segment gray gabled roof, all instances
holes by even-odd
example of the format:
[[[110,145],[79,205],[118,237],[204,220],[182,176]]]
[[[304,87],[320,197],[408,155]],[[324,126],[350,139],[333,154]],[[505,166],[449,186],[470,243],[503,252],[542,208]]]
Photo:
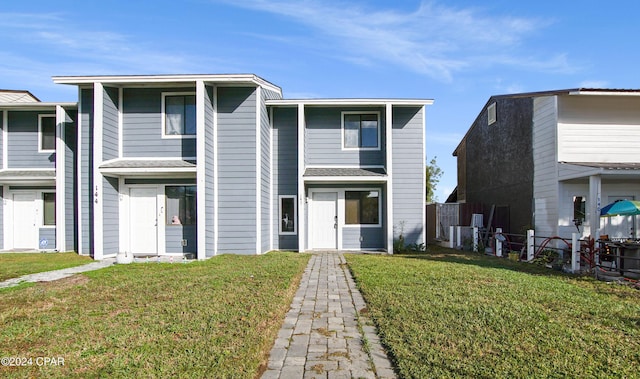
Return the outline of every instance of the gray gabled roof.
[[[373,176],[378,177],[385,177],[386,173],[384,168],[341,168],[328,167],[324,168],[307,168],[303,176],[308,177],[339,177],[343,176],[358,177],[369,177]]]
[[[617,89],[595,88],[573,88],[569,89],[566,89],[530,92],[508,94],[494,95],[489,98],[476,117],[469,128],[452,153],[453,156],[457,156],[458,150],[476,124],[478,120],[484,112],[487,107],[497,99],[514,98],[533,98],[549,96],[570,95],[612,96],[640,96],[640,89]]]
[[[40,102],[40,100],[28,91],[24,90],[10,90],[0,89],[0,103],[29,103]]]
[[[195,161],[188,160],[170,159],[166,160],[150,159],[118,159],[106,162],[100,165],[100,169],[107,168],[116,168],[120,169],[123,168],[128,169],[137,168],[195,168],[196,166]]]

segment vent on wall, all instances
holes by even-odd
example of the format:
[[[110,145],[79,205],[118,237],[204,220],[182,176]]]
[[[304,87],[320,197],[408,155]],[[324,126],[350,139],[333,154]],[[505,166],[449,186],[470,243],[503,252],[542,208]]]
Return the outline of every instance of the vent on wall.
[[[487,109],[488,125],[490,125],[496,122],[496,104],[495,102],[491,104],[490,104]]]

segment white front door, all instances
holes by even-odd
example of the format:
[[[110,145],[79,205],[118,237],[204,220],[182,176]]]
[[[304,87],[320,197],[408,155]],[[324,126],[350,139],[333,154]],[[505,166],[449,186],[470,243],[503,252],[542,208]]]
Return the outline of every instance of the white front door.
[[[37,226],[36,195],[33,191],[26,193],[17,193],[13,195],[13,248],[26,248],[33,249],[37,248],[37,237],[38,231]]]
[[[312,196],[310,229],[311,239],[311,249],[337,249],[337,196],[337,192],[314,192]]]
[[[130,188],[129,200],[130,220],[130,249],[132,253],[157,254],[158,228],[157,193],[157,188],[152,187],[150,188]]]

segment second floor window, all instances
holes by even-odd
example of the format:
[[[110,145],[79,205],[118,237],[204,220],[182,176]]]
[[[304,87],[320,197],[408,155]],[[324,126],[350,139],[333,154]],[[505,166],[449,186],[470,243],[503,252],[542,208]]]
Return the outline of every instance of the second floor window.
[[[42,152],[46,152],[55,151],[56,147],[56,120],[55,115],[39,115],[39,150]]]
[[[377,113],[343,113],[343,148],[349,148],[372,149],[379,149],[379,118]]]
[[[191,94],[166,94],[164,97],[164,135],[169,136],[195,136],[196,132],[196,106],[195,95]]]

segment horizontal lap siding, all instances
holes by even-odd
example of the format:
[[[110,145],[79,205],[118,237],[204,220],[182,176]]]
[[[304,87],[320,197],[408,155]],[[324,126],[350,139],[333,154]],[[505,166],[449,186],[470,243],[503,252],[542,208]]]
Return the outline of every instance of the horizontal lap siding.
[[[93,117],[94,113],[93,104],[93,89],[82,89],[81,94],[80,111],[81,127],[79,139],[80,141],[80,154],[81,164],[79,177],[81,181],[80,206],[80,218],[82,238],[81,240],[82,244],[79,248],[82,254],[92,254],[93,218],[93,203],[92,201],[93,175],[91,175],[93,168]]]
[[[162,92],[195,92],[195,88],[168,89],[124,88],[123,93],[123,157],[196,157],[196,138],[162,138]]]
[[[351,250],[366,249],[380,249],[384,248],[385,233],[382,227],[369,228],[353,227],[346,227],[342,229],[343,239],[343,249]]]
[[[305,112],[305,161],[307,165],[318,166],[348,166],[371,165],[383,165],[385,156],[384,149],[371,151],[347,150],[342,150],[342,111],[380,112],[379,129],[381,146],[384,146],[384,108],[326,108],[306,107]]]
[[[256,89],[240,87],[218,87],[218,107],[217,111],[218,123],[218,139],[217,143],[218,153],[218,195],[219,225],[218,252],[226,253],[255,254],[256,250],[256,184]]]
[[[197,231],[195,225],[167,225],[165,228],[165,233],[166,253],[195,253],[197,249],[197,237],[196,239]],[[182,240],[186,240],[186,246],[182,246]]]
[[[38,238],[39,248],[43,250],[52,250],[56,249],[56,228],[39,228],[39,236]],[[46,241],[46,246],[44,242],[44,241]]]
[[[119,248],[119,184],[117,178],[104,177],[103,180],[102,202],[103,210],[103,249],[104,255],[114,254],[118,252]]]
[[[393,184],[393,219],[394,239],[398,238],[401,230],[404,236],[406,244],[417,244],[424,243],[423,236],[424,227],[423,212],[425,200],[423,193],[425,184],[423,177],[425,169],[423,139],[424,128],[423,117],[424,108],[404,107],[393,107],[393,129],[392,133],[393,149],[392,166]]]
[[[280,225],[279,214],[280,207],[279,200],[279,195],[297,195],[298,187],[297,135],[297,108],[273,108],[273,147],[274,151],[273,158],[273,175],[274,187],[273,200],[275,205],[273,218],[274,228],[274,249],[285,250],[298,250],[298,235],[279,235],[279,229]],[[301,209],[298,209],[297,221],[303,213]]]
[[[118,157],[118,125],[119,121],[118,112],[118,89],[105,87],[104,90],[103,118],[103,160],[110,160]]]
[[[629,162],[634,163],[638,161],[638,146],[640,146],[640,99],[634,96],[617,97],[607,96],[563,96],[558,98],[558,161],[573,162]]]
[[[55,110],[38,112],[32,111],[9,111],[8,118],[8,168],[55,168],[55,152],[50,152],[42,153],[38,152],[39,145],[38,120],[38,115],[42,114],[55,115]]]

